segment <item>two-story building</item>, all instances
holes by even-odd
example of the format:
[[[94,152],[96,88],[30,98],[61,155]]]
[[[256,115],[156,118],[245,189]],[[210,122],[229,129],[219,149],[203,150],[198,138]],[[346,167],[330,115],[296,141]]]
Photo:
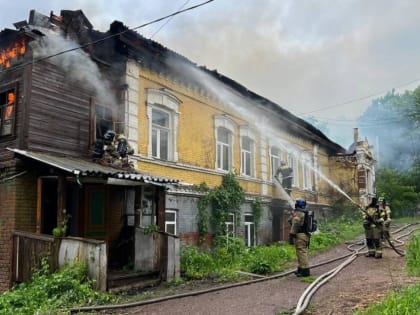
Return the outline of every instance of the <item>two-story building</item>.
[[[246,202],[242,205],[240,221],[232,217],[229,226],[242,222],[232,230],[249,245],[265,244],[283,239],[287,230],[284,217],[296,197],[305,197],[310,206],[326,214],[342,195],[333,192],[335,183],[359,203],[360,193],[372,192],[374,183],[374,160],[361,158],[365,151],[348,152],[313,126],[271,101],[217,72],[198,66],[186,58],[129,29],[120,22],[113,22],[107,32],[96,31],[82,11],[65,11],[47,16],[31,10],[28,21],[15,22],[16,30],[6,29],[0,32],[0,280],[0,290],[6,290],[13,282],[27,279],[29,272],[25,261],[38,261],[40,252],[56,257],[49,262],[59,264],[74,259],[94,262],[91,272],[99,281],[103,290],[109,287],[110,271],[130,267],[134,270],[155,269],[166,279],[179,275],[179,242],[198,244],[197,203],[202,193],[196,188],[204,182],[211,188],[220,184],[223,175],[234,171],[246,195]],[[291,169],[290,187],[285,188],[274,178],[283,162]],[[255,231],[251,203],[256,198],[263,200],[263,212],[259,229]],[[160,232],[157,242],[143,232],[156,225]],[[370,182],[362,181],[361,167],[364,163],[363,170],[370,170]],[[342,186],[343,177],[351,184]]]

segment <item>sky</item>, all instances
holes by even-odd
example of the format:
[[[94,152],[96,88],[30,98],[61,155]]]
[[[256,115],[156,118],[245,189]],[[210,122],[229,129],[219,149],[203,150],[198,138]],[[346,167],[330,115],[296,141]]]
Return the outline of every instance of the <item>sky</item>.
[[[245,86],[250,90],[278,104],[292,113],[305,119],[311,116],[328,125],[329,132],[327,136],[345,147],[353,141],[353,128],[357,127],[356,120],[375,99],[394,89],[398,92],[412,90],[420,84],[420,20],[418,16],[420,1],[412,0],[344,0],[340,1],[322,0],[215,0],[205,5],[157,23],[138,28],[137,32],[188,58],[193,62],[219,72]],[[117,19],[132,29],[180,10],[202,3],[207,0],[81,0],[65,1],[61,0],[11,1],[0,0],[0,29],[9,28],[14,29],[13,23],[28,19],[31,8],[48,16],[52,10],[58,16],[61,10],[82,10],[97,31],[106,31],[111,23]]]

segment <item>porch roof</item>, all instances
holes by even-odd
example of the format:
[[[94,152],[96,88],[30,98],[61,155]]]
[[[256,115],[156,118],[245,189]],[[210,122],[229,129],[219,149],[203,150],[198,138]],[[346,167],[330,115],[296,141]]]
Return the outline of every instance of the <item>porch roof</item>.
[[[159,184],[169,184],[178,183],[179,179],[176,179],[138,172],[138,171],[130,169],[131,170],[119,169],[103,165],[84,159],[75,157],[54,155],[49,153],[42,152],[38,152],[9,148],[8,148],[7,149],[17,154],[51,166],[58,169],[65,171],[77,176],[84,177],[92,177],[111,178]]]

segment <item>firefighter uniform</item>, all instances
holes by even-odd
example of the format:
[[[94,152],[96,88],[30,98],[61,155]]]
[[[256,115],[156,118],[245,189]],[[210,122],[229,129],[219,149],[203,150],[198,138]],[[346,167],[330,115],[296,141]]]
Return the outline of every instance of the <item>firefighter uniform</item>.
[[[382,258],[382,248],[381,239],[382,231],[384,220],[384,212],[379,209],[376,198],[372,198],[370,205],[366,209],[364,216],[364,220],[363,225],[365,230],[366,244],[368,248],[368,252],[366,256],[369,257]]]
[[[389,205],[384,198],[379,198],[379,207],[381,212],[383,212],[384,223],[383,224],[382,236],[385,240],[388,239],[389,241],[390,237],[390,233],[391,215],[391,210],[389,206]]]
[[[302,211],[306,206],[306,201],[301,199],[296,201],[295,210],[291,214],[289,218],[289,222],[291,225],[291,229],[289,239],[290,244],[294,244],[298,263],[298,267],[295,273],[297,277],[305,277],[310,275],[309,263],[308,258],[308,252],[310,237],[310,233],[307,233],[305,229],[304,222],[305,213]]]

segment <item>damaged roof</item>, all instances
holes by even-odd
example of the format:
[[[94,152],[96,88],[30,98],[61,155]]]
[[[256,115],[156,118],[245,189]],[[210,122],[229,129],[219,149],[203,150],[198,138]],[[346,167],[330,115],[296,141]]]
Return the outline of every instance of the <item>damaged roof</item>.
[[[169,184],[178,183],[179,179],[176,179],[137,172],[136,170],[125,170],[102,165],[91,161],[80,158],[65,156],[61,156],[50,154],[51,153],[29,151],[17,149],[7,148],[7,150],[11,151],[20,156],[28,158],[45,164],[69,173],[83,177],[110,178],[137,181],[148,183],[163,184]]]

